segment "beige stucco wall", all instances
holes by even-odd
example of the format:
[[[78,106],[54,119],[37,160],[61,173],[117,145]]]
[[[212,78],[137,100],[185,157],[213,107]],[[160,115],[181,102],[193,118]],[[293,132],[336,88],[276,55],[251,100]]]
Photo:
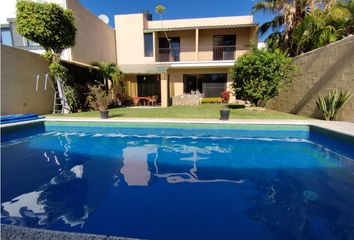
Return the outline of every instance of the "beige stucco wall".
[[[303,115],[317,117],[322,117],[315,104],[314,99],[315,95],[326,93],[333,89],[345,90],[350,91],[353,95],[343,108],[337,115],[337,120],[344,120],[354,122],[354,35],[342,40],[302,55],[295,58],[295,62],[298,67],[298,70],[294,77],[294,81],[287,89],[280,92],[278,97],[268,103],[267,106],[272,109]]]
[[[47,90],[44,90],[45,78],[45,74],[48,73],[48,65],[46,61],[37,54],[23,50],[3,45],[1,45],[1,59],[1,115],[14,114],[34,113],[41,114],[51,113],[53,106],[53,92],[48,81]],[[38,87],[38,91],[36,91],[36,75],[40,75]]]
[[[199,49],[200,49],[198,54],[201,61],[206,60],[212,60],[213,52],[212,48],[213,44],[213,35],[236,35],[236,52],[235,56],[236,58],[244,54],[248,50],[250,46],[256,39],[254,38],[253,31],[256,28],[230,28],[228,29],[203,29],[199,30]]]
[[[77,0],[67,0],[67,8],[73,10],[76,20],[77,31],[76,38],[76,42],[75,46],[71,49],[70,60],[89,64],[90,62],[95,61],[102,61],[116,63],[116,55],[115,32],[110,26],[106,24],[96,16],[88,10],[81,5]]]
[[[144,36],[143,32],[144,26],[144,14],[128,14],[126,15],[116,15],[115,18],[116,38],[117,60],[118,64],[122,65],[127,64],[145,64],[154,63],[155,60],[154,57],[144,57]]]

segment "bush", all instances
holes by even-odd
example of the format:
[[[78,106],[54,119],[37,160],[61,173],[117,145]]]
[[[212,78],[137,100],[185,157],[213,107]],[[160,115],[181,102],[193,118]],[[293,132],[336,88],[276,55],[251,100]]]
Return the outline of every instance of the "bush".
[[[228,91],[223,91],[220,95],[220,96],[223,100],[223,102],[228,103],[230,98],[230,92]]]
[[[280,88],[287,84],[291,81],[291,74],[295,71],[295,67],[292,63],[292,59],[286,56],[286,54],[277,49],[273,50],[261,49],[252,49],[252,51],[240,57],[235,63],[232,74],[233,74],[234,80],[233,88],[236,96],[240,99],[249,101],[257,106],[262,103],[264,104],[271,98],[277,95]]]
[[[70,107],[71,112],[76,112],[88,110],[90,109],[90,107],[87,101],[87,97],[90,91],[88,85],[86,84],[80,84],[74,83],[71,79],[67,81],[66,80],[64,87],[64,89],[68,104]]]
[[[223,101],[224,100],[220,97],[214,97],[212,98],[202,98],[201,101],[202,105],[204,103],[222,103]]]
[[[66,96],[67,101],[70,108],[71,112],[77,112],[79,108],[77,93],[75,88],[69,85],[64,85],[64,89]]]
[[[228,107],[230,109],[241,109],[245,108],[245,105],[241,104],[229,104]]]
[[[89,87],[90,91],[90,95],[88,96],[87,100],[89,104],[93,110],[105,111],[107,110],[109,105],[111,104],[112,100],[111,96],[108,92],[104,90],[105,86],[106,85],[101,84],[100,85],[96,85],[92,86]]]
[[[317,106],[324,116],[325,120],[334,120],[336,119],[336,115],[337,113],[344,104],[348,101],[351,96],[352,95],[348,92],[344,92],[342,91],[338,92],[337,90],[334,90],[330,92],[325,96],[319,95],[315,100]]]

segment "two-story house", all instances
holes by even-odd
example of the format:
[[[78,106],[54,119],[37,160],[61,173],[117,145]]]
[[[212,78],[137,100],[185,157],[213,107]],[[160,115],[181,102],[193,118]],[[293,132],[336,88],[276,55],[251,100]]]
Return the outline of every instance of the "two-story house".
[[[148,13],[140,14],[115,15],[117,62],[123,72],[127,87],[128,94],[132,97],[136,96],[140,97],[157,95],[162,107],[168,106],[170,97],[198,91],[205,97],[218,97],[222,91],[229,89],[233,79],[228,74],[236,59],[247,51],[257,40],[257,25],[253,21],[253,15],[242,16],[186,19],[153,21]]]

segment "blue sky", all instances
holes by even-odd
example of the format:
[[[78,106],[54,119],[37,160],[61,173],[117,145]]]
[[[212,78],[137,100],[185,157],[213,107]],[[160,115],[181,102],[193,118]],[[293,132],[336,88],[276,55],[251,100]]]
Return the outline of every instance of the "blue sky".
[[[162,4],[167,8],[163,16],[166,19],[175,19],[186,18],[207,17],[228,16],[239,15],[246,15],[251,14],[251,8],[255,1],[256,0],[79,0],[84,6],[97,15],[104,14],[108,16],[110,20],[110,25],[114,27],[114,20],[113,16],[116,14],[138,13],[148,9],[153,15],[153,19],[159,19],[159,16],[153,11],[156,5]],[[254,21],[260,24],[272,18],[272,15],[268,13],[266,14],[260,12],[254,15]]]

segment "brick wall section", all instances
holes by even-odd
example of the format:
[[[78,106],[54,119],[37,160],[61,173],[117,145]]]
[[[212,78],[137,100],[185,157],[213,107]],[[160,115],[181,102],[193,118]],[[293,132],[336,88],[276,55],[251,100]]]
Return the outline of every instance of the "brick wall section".
[[[317,108],[314,99],[317,94],[324,94],[333,89],[346,90],[352,92],[352,97],[344,106],[337,116],[337,120],[341,120],[354,122],[354,36],[351,36],[337,42],[304,54],[295,58],[295,63],[298,67],[298,71],[295,73],[294,80],[287,89],[281,90],[278,96],[267,103],[267,107],[275,110],[313,117],[322,118],[321,114]]]
[[[44,89],[45,75],[48,72],[48,63],[38,54],[15,48],[4,45],[0,45],[1,57],[1,115],[13,114],[30,113],[44,114],[52,112],[54,94],[53,96],[53,91],[48,81],[46,92]],[[38,91],[36,91],[36,77],[38,73],[40,75],[38,87]]]

